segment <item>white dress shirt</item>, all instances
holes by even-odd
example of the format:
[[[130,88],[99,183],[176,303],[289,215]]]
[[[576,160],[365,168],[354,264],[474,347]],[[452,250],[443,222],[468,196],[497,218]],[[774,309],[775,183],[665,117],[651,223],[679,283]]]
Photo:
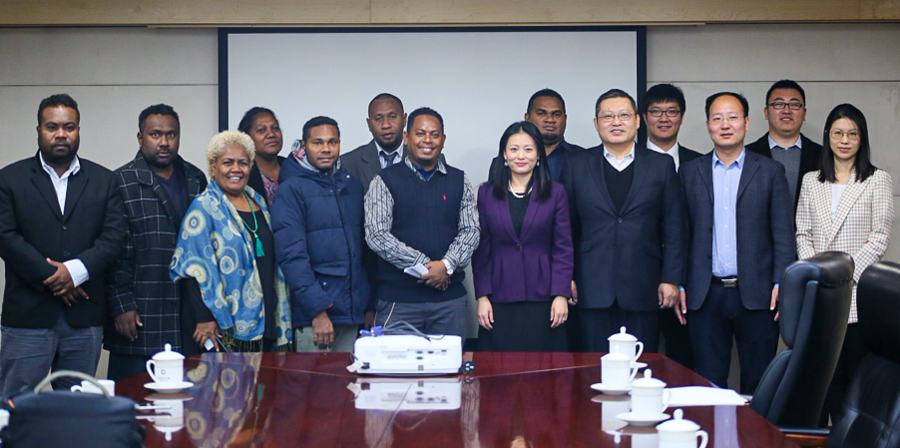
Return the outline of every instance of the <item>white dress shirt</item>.
[[[676,171],[678,171],[680,164],[679,150],[680,146],[677,142],[667,151],[661,148],[648,139],[646,143],[647,148],[652,151],[668,155],[672,157],[675,165]]]
[[[78,157],[74,157],[68,169],[60,176],[53,167],[47,164],[39,152],[40,161],[44,170],[49,176],[52,184],[56,193],[61,214],[65,214],[65,207],[68,185],[68,181],[70,177],[80,171],[80,163]],[[62,262],[69,272],[75,286],[79,286],[89,280],[89,273],[81,260],[76,258]]]
[[[617,159],[616,155],[610,152],[604,145],[603,148],[605,158],[617,171],[621,172],[627,168],[634,160],[634,155],[635,149],[633,143],[630,149],[621,159]]]

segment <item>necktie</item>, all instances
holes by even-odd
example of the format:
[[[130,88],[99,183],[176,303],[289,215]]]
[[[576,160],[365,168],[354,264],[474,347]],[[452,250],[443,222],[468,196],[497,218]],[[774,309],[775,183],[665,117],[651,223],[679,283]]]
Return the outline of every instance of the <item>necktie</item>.
[[[380,152],[379,155],[381,159],[382,163],[381,162],[382,168],[385,168],[391,166],[395,163],[397,154],[395,153],[397,152],[391,153]]]

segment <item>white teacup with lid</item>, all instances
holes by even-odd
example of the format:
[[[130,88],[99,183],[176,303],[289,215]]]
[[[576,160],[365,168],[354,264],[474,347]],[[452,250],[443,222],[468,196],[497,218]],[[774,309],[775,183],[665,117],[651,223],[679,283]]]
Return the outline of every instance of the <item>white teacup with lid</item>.
[[[683,418],[683,412],[681,408],[674,411],[674,418],[656,426],[659,437],[659,448],[702,448],[706,448],[708,441],[708,433],[700,428],[700,426],[694,422]],[[701,444],[698,446],[698,436]]]
[[[619,353],[630,357],[632,362],[634,364],[643,352],[645,346],[636,337],[626,332],[626,327],[622,326],[619,333],[615,333],[608,337],[610,353]]]
[[[146,368],[153,381],[159,384],[179,384],[183,382],[183,364],[184,356],[181,354],[172,350],[171,345],[167,343],[164,347],[164,351],[155,354],[146,364]]]
[[[637,373],[637,368],[633,366],[631,360],[628,356],[616,353],[609,353],[601,357],[601,379],[603,387],[610,390],[620,390],[625,391],[629,389],[632,381]]]
[[[656,378],[652,378],[652,370],[646,369],[642,378],[635,379],[632,383],[631,390],[632,415],[638,419],[662,419],[665,410],[671,398],[671,391],[665,390],[666,383]]]

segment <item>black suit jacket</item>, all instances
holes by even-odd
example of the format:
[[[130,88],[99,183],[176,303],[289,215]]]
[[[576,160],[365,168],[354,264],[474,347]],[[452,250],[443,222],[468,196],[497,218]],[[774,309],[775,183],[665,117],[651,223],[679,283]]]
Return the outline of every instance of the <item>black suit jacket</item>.
[[[803,176],[807,173],[819,169],[823,147],[809,139],[801,133],[801,156],[798,176],[797,181],[797,191],[793,203],[796,211],[796,205],[799,201],[799,194],[800,194]],[[754,142],[746,146],[747,150],[771,159],[772,155],[768,140],[768,132]]]
[[[257,164],[254,163],[249,174],[247,185],[257,192],[268,202],[265,192],[265,186],[263,181],[262,176]],[[285,158],[281,156],[277,156],[278,162],[280,166],[284,162]],[[205,187],[205,181],[204,184]]]
[[[686,163],[700,157],[704,154],[702,154],[679,144],[679,157],[680,165],[682,166]]]
[[[2,321],[3,326],[34,328],[49,328],[57,323],[60,313],[64,313],[67,322],[73,327],[102,326],[106,315],[106,292],[104,287],[111,267],[124,242],[126,227],[121,198],[116,190],[112,172],[85,159],[80,159],[81,170],[69,178],[64,214],[60,212],[57,196],[49,176],[44,170],[36,153],[34,157],[16,162],[0,170],[0,254],[6,265]],[[81,299],[72,307],[65,306],[42,282],[56,271],[44,258],[62,262],[76,258],[82,261],[91,278],[81,286],[91,298]]]
[[[604,172],[605,161],[602,147],[571,154],[563,172],[562,181],[568,193],[575,250],[575,269],[574,276],[578,290],[580,307],[591,308],[610,307],[615,299],[623,309],[634,311],[658,311],[657,289],[660,282],[683,283],[686,257],[686,221],[684,215],[684,192],[671,157],[651,151],[640,145],[635,148],[634,179],[621,211],[616,210],[608,190]]]
[[[745,308],[753,310],[768,309],[774,283],[779,282],[787,266],[794,261],[796,246],[793,228],[793,216],[788,196],[788,189],[783,165],[747,150],[739,182],[736,206],[736,226],[738,278],[741,299]],[[712,156],[711,152],[681,166],[680,174],[685,188],[689,237],[689,257],[685,289],[688,309],[698,310],[705,300],[711,282],[712,270],[714,207]]]
[[[367,144],[359,147],[341,156],[341,167],[349,173],[353,177],[359,180],[363,185],[366,192],[371,181],[377,173],[381,170],[381,166],[375,142],[372,140]]]

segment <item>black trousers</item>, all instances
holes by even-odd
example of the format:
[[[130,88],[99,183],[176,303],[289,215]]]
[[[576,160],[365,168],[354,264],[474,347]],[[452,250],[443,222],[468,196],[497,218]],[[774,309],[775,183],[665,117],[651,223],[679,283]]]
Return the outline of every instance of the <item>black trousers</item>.
[[[670,307],[659,311],[659,327],[661,339],[664,341],[665,347],[664,354],[671,359],[691,369],[695,368],[694,357],[687,325],[682,325]]]
[[[659,314],[657,310],[647,312],[633,311],[622,309],[616,300],[609,308],[579,308],[579,315],[580,325],[582,336],[582,342],[586,351],[609,351],[608,336],[620,332],[620,327],[625,326],[628,333],[634,336],[643,343],[645,352],[658,352],[659,340],[658,320]]]
[[[726,288],[719,282],[714,280],[710,287],[705,301],[699,309],[687,313],[690,336],[695,359],[697,372],[720,387],[726,387],[731,359],[732,340],[736,341],[741,371],[740,392],[744,394],[753,394],[766,368],[776,353],[778,338],[778,325],[774,320],[775,312],[767,310],[749,310],[742,305],[739,288]]]

